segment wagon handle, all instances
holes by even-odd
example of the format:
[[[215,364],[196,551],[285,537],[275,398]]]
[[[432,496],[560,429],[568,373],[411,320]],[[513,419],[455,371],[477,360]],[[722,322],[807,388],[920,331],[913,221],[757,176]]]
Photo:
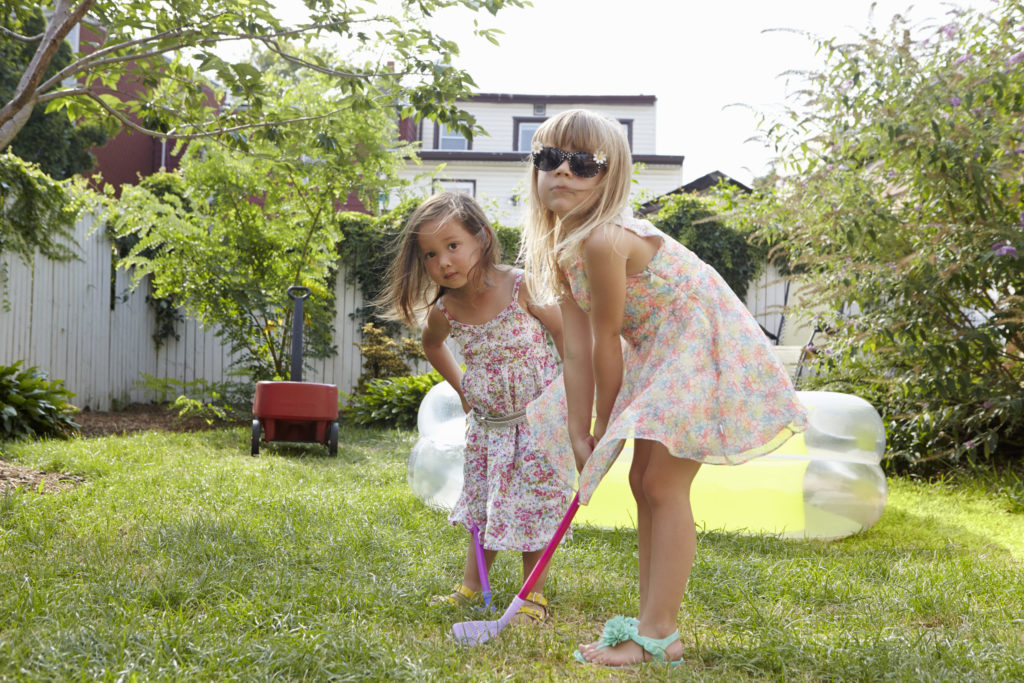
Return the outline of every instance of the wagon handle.
[[[304,316],[303,311],[303,300],[310,295],[311,291],[309,287],[293,285],[286,290],[289,297],[293,299],[294,303],[291,361],[290,381],[302,382],[302,344]]]

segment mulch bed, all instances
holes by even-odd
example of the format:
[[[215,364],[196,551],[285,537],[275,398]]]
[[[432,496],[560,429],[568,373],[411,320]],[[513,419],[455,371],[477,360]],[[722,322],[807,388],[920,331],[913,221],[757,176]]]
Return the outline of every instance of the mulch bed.
[[[173,432],[196,431],[215,428],[223,425],[209,425],[204,419],[196,417],[181,419],[165,405],[155,404],[132,404],[123,410],[112,412],[83,411],[73,417],[80,426],[79,434],[84,438],[120,435],[149,430]],[[49,493],[57,492],[83,482],[83,477],[59,473],[46,473],[0,459],[0,495],[18,489]]]

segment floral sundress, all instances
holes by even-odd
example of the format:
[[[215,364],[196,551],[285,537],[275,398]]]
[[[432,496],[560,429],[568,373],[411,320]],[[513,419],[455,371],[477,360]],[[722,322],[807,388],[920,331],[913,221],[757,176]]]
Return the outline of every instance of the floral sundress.
[[[460,347],[466,366],[462,381],[463,392],[472,409],[467,421],[463,490],[449,518],[452,523],[470,528],[475,523],[479,529],[482,546],[494,550],[533,551],[543,549],[552,537],[571,500],[572,490],[538,446],[525,419],[525,407],[559,376],[558,363],[546,339],[545,329],[537,319],[521,308],[518,298],[523,272],[517,271],[511,301],[496,317],[480,325],[465,324],[453,319],[444,306],[443,297],[437,304],[451,326],[450,336]]]
[[[606,432],[579,476],[580,503],[586,503],[628,438],[661,441],[672,455],[711,464],[737,464],[771,451],[806,425],[806,414],[788,376],[752,315],[713,268],[647,221],[621,216],[621,226],[643,237],[657,236],[662,244],[645,270],[627,279],[622,337],[625,341],[623,379]],[[575,469],[572,453],[567,444],[564,384],[553,383],[528,409],[529,422],[541,446],[546,448],[564,478],[571,479]],[[565,274],[577,304],[586,312],[590,311],[591,293],[581,254]]]

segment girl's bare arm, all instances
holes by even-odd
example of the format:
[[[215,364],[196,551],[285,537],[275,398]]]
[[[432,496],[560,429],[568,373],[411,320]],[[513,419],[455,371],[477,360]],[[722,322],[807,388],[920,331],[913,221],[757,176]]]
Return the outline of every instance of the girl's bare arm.
[[[593,436],[598,442],[604,434],[622,382],[623,366],[621,339],[625,302],[627,254],[621,235],[615,233],[622,229],[615,226],[607,226],[595,231],[588,239],[584,246],[583,255],[591,292],[590,324],[593,338],[593,369],[596,394],[595,403],[596,416]]]
[[[444,343],[450,332],[450,324],[438,308],[432,307],[423,328],[421,339],[425,355],[432,366],[457,392],[460,397],[464,411],[469,413],[470,407],[463,393],[461,385],[462,371],[450,350]]]
[[[594,442],[590,432],[594,397],[591,327],[586,315],[571,298],[566,298],[560,305],[564,329],[563,376],[568,411],[567,422],[570,439],[578,470],[582,468],[593,450]]]

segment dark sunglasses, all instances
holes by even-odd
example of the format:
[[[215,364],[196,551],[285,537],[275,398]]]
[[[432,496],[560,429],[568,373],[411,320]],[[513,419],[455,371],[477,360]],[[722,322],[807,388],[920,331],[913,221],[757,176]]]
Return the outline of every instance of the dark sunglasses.
[[[552,171],[559,167],[564,160],[568,159],[571,172],[575,175],[582,178],[590,178],[596,176],[602,167],[607,167],[607,161],[603,159],[598,161],[592,153],[576,152],[569,152],[553,147],[543,147],[538,151],[532,153],[534,167],[545,172]]]

